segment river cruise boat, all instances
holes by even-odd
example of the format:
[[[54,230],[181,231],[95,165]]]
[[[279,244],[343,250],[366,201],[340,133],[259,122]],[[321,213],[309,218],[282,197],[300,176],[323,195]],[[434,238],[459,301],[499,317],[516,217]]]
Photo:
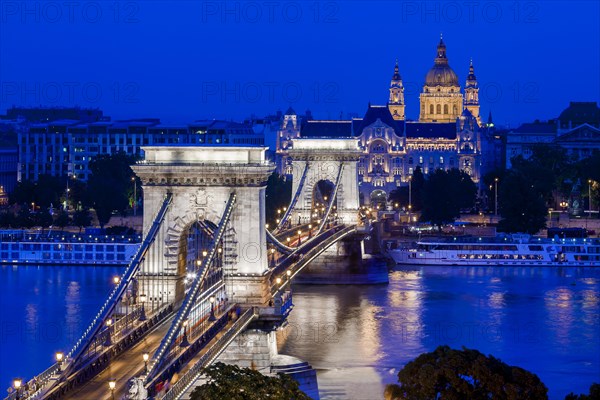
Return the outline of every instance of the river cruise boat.
[[[127,265],[131,260],[141,244],[141,235],[107,235],[81,234],[66,232],[54,232],[0,231],[0,264],[39,265]]]
[[[387,250],[389,254],[397,264],[411,265],[488,266],[569,266],[596,267],[600,266],[600,239],[580,238],[551,239],[535,238],[525,235],[511,235],[487,238],[483,237],[457,237],[445,239],[427,239],[419,240],[415,246],[407,246]]]

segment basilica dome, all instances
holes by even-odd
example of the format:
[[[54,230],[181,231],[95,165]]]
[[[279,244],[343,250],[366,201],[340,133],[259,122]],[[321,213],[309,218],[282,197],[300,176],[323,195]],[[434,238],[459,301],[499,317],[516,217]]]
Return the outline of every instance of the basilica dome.
[[[441,38],[437,48],[437,56],[433,67],[428,72],[425,78],[425,86],[459,86],[458,77],[449,65],[446,55],[446,46]]]

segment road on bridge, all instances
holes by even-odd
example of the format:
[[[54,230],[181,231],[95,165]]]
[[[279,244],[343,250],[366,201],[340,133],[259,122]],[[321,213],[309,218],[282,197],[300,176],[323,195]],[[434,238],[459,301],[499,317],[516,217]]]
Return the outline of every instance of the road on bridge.
[[[108,367],[83,386],[71,391],[63,399],[84,400],[92,400],[111,399],[108,383],[110,379],[116,379],[116,387],[114,395],[114,399],[119,399],[127,393],[128,389],[128,381],[133,377],[142,373],[144,368],[143,353],[147,352],[152,356],[167,333],[175,316],[173,316],[166,320],[143,340],[111,362]]]

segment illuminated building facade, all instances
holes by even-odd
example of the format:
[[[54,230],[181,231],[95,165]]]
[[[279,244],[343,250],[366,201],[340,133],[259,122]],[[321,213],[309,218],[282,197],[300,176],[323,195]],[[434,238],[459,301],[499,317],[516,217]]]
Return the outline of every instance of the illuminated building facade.
[[[300,123],[299,118],[291,109],[284,115],[277,139],[278,171],[287,175],[293,173],[287,151],[291,145],[290,139],[297,137],[355,137],[364,153],[358,164],[358,177],[363,204],[369,204],[373,198],[386,196],[397,187],[408,184],[410,177],[418,166],[425,175],[437,169],[460,169],[468,173],[475,182],[479,184],[483,168],[482,155],[485,151],[489,134],[488,129],[481,129],[477,81],[471,61],[463,97],[456,73],[449,66],[444,42],[440,39],[434,65],[426,75],[423,90],[420,96],[420,115],[417,121],[407,120],[405,114],[404,86],[397,61],[391,80],[387,105],[369,105],[363,118],[356,118],[349,120],[306,120]]]

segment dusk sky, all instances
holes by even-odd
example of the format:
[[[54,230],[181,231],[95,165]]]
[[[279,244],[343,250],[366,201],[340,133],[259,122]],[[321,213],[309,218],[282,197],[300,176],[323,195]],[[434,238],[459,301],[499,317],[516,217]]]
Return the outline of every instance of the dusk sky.
[[[555,117],[572,101],[600,101],[600,6],[598,1],[484,1],[432,2],[410,1],[128,1],[34,1],[28,2],[4,0],[0,5],[0,113],[13,105],[29,105],[98,107],[114,119],[124,118],[157,117],[168,123],[208,118],[242,119],[252,114],[261,116],[292,107],[300,113],[309,108],[316,118],[334,119],[354,113],[362,117],[369,101],[375,104],[385,104],[396,58],[406,88],[407,118],[418,119],[418,95],[435,56],[440,33],[444,35],[449,61],[463,88],[471,56],[480,87],[481,112],[485,120],[491,109],[496,124],[511,124]]]

